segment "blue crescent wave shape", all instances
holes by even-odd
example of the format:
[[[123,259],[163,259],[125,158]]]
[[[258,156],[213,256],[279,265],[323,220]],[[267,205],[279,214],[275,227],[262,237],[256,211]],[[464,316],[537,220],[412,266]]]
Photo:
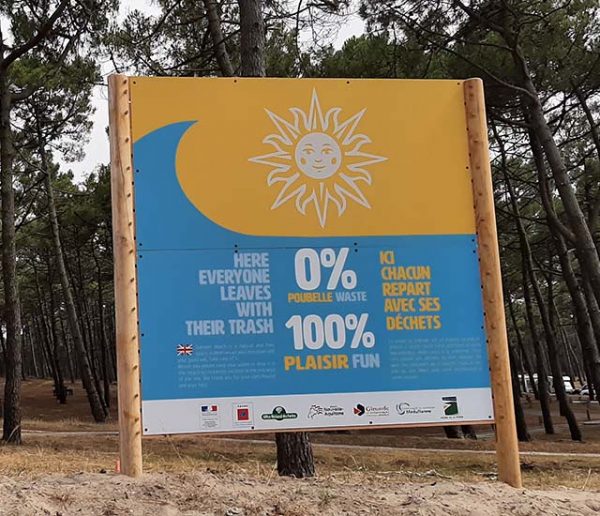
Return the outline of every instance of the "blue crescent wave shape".
[[[187,130],[198,122],[194,121],[185,121],[168,125],[155,130],[134,143],[134,153],[136,204],[136,226],[138,247],[139,251],[186,249],[219,249],[237,247],[241,248],[262,245],[266,247],[291,247],[313,245],[322,238],[317,237],[311,238],[256,236],[242,234],[223,227],[208,218],[192,204],[178,180],[176,166],[178,147]],[[351,245],[357,238],[339,237],[328,237],[328,240],[334,239],[340,245]],[[222,202],[228,202],[225,190]],[[198,162],[199,174],[202,170],[202,163]]]

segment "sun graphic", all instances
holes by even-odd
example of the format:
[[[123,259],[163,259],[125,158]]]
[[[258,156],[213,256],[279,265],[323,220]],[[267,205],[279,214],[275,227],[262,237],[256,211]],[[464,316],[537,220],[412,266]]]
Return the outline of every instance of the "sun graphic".
[[[366,185],[372,185],[371,174],[364,168],[386,160],[387,158],[367,153],[360,149],[371,142],[370,138],[357,132],[357,127],[365,113],[366,108],[341,122],[341,107],[334,107],[323,113],[316,90],[314,89],[308,114],[299,108],[290,108],[291,120],[286,119],[270,111],[265,110],[279,132],[268,135],[262,142],[275,147],[273,152],[248,159],[249,161],[271,167],[266,183],[271,187],[279,186],[278,194],[271,207],[272,211],[288,202],[294,202],[298,211],[305,216],[310,205],[314,208],[321,227],[325,227],[331,203],[335,206],[340,217],[345,211],[349,199],[368,209],[372,208],[362,189]]]

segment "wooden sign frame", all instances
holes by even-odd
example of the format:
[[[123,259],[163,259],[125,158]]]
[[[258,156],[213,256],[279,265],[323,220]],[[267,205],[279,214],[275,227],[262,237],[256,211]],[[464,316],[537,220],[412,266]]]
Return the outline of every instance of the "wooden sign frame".
[[[108,78],[109,98],[113,234],[115,269],[115,301],[118,390],[119,400],[118,404],[121,472],[136,478],[142,474],[142,435],[140,373],[134,201],[130,97],[130,79],[123,75],[113,75]],[[479,252],[481,280],[497,439],[497,456],[499,480],[515,487],[522,486],[513,402],[499,253],[497,236],[483,86],[481,79],[469,79],[463,82],[466,120]]]

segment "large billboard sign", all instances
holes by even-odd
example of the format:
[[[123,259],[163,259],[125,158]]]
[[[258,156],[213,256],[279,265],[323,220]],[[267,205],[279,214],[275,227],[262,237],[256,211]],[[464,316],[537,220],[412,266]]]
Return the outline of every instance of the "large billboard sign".
[[[486,345],[463,81],[129,78],[133,151],[136,244],[144,433],[231,432],[494,422]]]

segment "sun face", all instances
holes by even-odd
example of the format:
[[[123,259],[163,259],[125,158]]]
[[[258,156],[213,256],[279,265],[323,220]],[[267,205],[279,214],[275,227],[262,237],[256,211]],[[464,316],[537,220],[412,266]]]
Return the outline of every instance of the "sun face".
[[[296,147],[295,154],[296,163],[302,172],[307,176],[314,179],[327,179],[336,173],[340,167],[341,161],[341,151],[339,146],[335,140],[330,136],[324,133],[309,133],[301,138]]]
[[[365,109],[344,120],[340,120],[342,108],[334,107],[323,114],[317,94],[314,89],[308,114],[298,108],[290,108],[292,120],[286,119],[267,110],[266,111],[278,131],[264,138],[263,142],[275,148],[273,152],[248,159],[249,161],[271,167],[266,183],[271,187],[279,187],[278,193],[270,209],[274,209],[292,201],[299,213],[306,215],[309,207],[314,209],[321,227],[325,227],[331,203],[337,210],[338,216],[342,216],[347,207],[348,199],[368,209],[372,208],[362,189],[372,184],[372,178],[366,167],[386,160],[387,158],[363,152],[362,147],[372,142],[366,135],[357,133],[357,127],[367,109]]]

